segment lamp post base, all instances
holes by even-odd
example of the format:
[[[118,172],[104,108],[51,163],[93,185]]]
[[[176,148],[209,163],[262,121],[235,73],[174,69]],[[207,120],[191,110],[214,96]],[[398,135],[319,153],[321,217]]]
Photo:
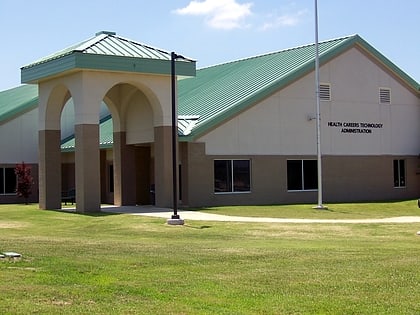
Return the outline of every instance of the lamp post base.
[[[318,205],[313,207],[312,208],[312,209],[321,210],[328,210],[328,207],[323,205]]]
[[[174,215],[169,219],[167,220],[167,224],[170,225],[184,225],[185,221],[178,216],[180,215]]]

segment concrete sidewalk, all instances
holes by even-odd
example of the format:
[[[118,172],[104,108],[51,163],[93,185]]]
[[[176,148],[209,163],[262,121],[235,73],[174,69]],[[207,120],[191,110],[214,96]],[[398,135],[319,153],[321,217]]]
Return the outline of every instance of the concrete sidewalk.
[[[420,216],[407,216],[387,218],[377,219],[299,219],[256,217],[251,217],[231,216],[207,213],[196,211],[184,211],[177,211],[181,218],[185,220],[237,222],[277,223],[308,223],[357,224],[384,223],[420,223]],[[104,206],[100,209],[104,212],[128,214],[168,219],[172,217],[173,209],[163,208],[159,208],[152,206],[123,206],[119,207],[115,206]]]

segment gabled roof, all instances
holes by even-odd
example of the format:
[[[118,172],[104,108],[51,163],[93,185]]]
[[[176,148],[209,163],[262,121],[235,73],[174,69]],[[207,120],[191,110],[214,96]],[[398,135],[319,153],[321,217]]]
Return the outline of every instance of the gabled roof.
[[[71,46],[53,54],[45,57],[21,68],[21,77],[22,83],[36,83],[40,80],[60,74],[69,71],[84,69],[146,73],[163,74],[170,75],[170,70],[171,52],[166,51],[141,43],[137,42],[118,36],[113,32],[102,31],[97,33],[94,37]],[[192,76],[195,75],[195,61],[184,59],[177,59],[177,63],[176,70],[178,75]]]
[[[311,44],[213,66],[198,70],[196,77],[178,80],[178,130],[180,137],[180,141],[191,141],[202,135],[221,123],[260,101],[271,94],[288,85],[314,70],[315,50],[314,44]],[[366,53],[370,58],[374,59],[420,97],[420,85],[358,35],[353,35],[319,43],[320,63],[325,63],[351,48],[356,47]],[[37,87],[33,85],[26,85],[6,91],[0,93],[0,123],[36,106],[37,102]],[[47,63],[63,55],[72,54],[76,46],[39,61]],[[104,135],[108,134],[107,139],[100,139],[103,145],[108,144],[113,129],[101,124]],[[98,42],[89,40],[80,44],[84,50],[93,49],[88,47],[100,47]],[[116,35],[100,34],[96,36],[102,38]],[[92,46],[93,42],[97,43]]]
[[[0,124],[24,113],[37,107],[38,105],[38,87],[35,85],[23,85],[18,87],[4,91],[0,92]]]
[[[178,81],[179,115],[198,115],[199,117],[194,128],[189,136],[179,139],[184,142],[195,139],[212,128],[273,93],[297,80],[315,69],[315,45],[312,44],[231,62],[197,70],[196,77]],[[319,56],[321,65],[356,45],[365,51],[395,74],[419,95],[419,84],[402,71],[370,45],[357,35],[353,35],[319,43]]]

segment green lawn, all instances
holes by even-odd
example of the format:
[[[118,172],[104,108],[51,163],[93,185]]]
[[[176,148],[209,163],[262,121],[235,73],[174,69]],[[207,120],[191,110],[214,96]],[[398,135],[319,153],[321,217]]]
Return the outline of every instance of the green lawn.
[[[359,219],[380,218],[404,216],[420,216],[420,210],[417,204],[417,200],[408,200],[406,201],[399,201],[383,203],[384,202],[368,203],[357,203],[325,204],[329,208],[325,210],[312,209],[317,204],[281,205],[253,206],[236,206],[214,207],[194,209],[205,212],[238,216],[262,217],[285,218],[299,218],[322,219]]]
[[[36,205],[0,205],[0,252],[13,251],[23,254],[22,259],[15,261],[0,259],[0,314],[420,314],[420,298],[420,237],[415,234],[420,228],[420,224],[265,224],[189,221],[183,226],[168,226],[164,220],[137,216],[100,214],[90,215],[38,210]],[[403,203],[392,203],[392,209],[400,208],[400,215],[414,215]],[[372,213],[387,208],[388,204],[372,204]],[[330,214],[337,218],[348,215],[340,210]]]

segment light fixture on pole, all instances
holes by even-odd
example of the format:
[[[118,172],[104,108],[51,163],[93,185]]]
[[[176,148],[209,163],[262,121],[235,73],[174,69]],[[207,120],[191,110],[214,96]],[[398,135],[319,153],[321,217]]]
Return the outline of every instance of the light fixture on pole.
[[[319,60],[319,56],[318,33],[318,15],[317,0],[315,0],[315,75],[316,97],[316,131],[317,153],[317,158],[318,190],[318,203],[315,209],[328,209],[323,205],[322,174],[322,165],[321,142],[321,128],[320,99]]]
[[[171,94],[172,124],[171,128],[172,144],[172,172],[173,204],[173,213],[170,219],[167,220],[167,223],[171,225],[184,225],[184,220],[179,217],[178,210],[178,205],[177,172],[177,142],[178,136],[177,117],[176,94],[176,82],[175,61],[180,58],[187,59],[182,56],[178,55],[174,52],[171,52]]]

